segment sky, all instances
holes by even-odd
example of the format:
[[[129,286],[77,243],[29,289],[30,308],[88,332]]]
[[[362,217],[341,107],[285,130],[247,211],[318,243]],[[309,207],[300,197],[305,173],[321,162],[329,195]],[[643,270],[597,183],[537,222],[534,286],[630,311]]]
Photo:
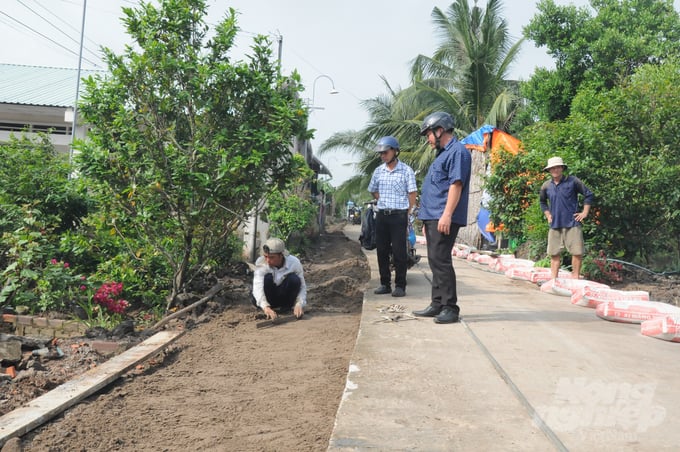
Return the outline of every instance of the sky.
[[[238,24],[241,30],[234,51],[234,59],[241,59],[250,52],[253,37],[258,34],[271,36],[275,56],[280,50],[283,73],[299,71],[306,89],[303,95],[313,107],[308,126],[316,130],[312,143],[314,151],[328,138],[337,132],[362,129],[368,117],[360,102],[387,93],[383,78],[394,88],[406,88],[409,84],[410,62],[419,54],[431,56],[438,43],[431,17],[432,8],[437,7],[445,11],[452,1],[429,0],[208,0],[209,13],[206,19],[209,24],[216,24],[230,7],[238,11]],[[77,68],[84,4],[85,12],[82,68],[87,69],[107,69],[100,59],[99,46],[105,46],[120,54],[130,40],[120,20],[122,7],[134,7],[138,2],[130,0],[81,0],[0,0],[0,38],[4,44],[0,53],[0,63]],[[536,13],[536,0],[504,0],[502,12],[513,38],[521,38],[522,30]],[[553,62],[543,49],[536,49],[530,41],[526,41],[510,75],[514,79],[528,79],[537,67],[553,68]],[[353,158],[345,152],[316,155],[330,170],[333,176],[330,183],[336,187],[354,174]],[[554,0],[559,5],[588,6],[588,0]],[[480,0],[478,5],[483,6],[487,2]],[[333,87],[338,94],[330,94]]]

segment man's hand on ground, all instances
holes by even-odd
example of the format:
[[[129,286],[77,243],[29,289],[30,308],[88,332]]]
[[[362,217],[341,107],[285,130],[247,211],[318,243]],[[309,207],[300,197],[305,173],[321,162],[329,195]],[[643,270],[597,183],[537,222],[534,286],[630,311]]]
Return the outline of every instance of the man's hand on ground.
[[[294,313],[295,317],[299,319],[300,318],[303,316],[304,312],[302,306],[296,304],[294,308]]]
[[[277,318],[278,316],[276,312],[270,307],[265,307],[263,310],[264,314],[266,315],[268,319],[273,320]]]

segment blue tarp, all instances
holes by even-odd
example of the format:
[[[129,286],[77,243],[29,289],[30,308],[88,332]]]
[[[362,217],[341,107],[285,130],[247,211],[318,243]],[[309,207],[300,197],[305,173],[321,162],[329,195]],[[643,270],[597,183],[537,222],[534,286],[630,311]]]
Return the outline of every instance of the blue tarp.
[[[477,224],[480,231],[483,237],[492,245],[496,243],[496,239],[494,235],[490,232],[486,231],[486,228],[490,221],[490,211],[486,209],[481,208],[477,217]]]
[[[471,144],[480,145],[484,143],[484,133],[492,133],[495,127],[490,125],[484,125],[472,133],[463,139],[462,138],[461,143],[466,144]]]

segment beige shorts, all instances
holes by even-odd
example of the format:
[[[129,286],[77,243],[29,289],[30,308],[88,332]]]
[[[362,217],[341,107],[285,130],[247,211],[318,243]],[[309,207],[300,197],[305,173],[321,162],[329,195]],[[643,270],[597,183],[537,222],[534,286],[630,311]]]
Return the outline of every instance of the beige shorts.
[[[548,255],[552,256],[559,255],[564,248],[572,255],[580,256],[584,254],[584,241],[581,227],[571,227],[571,228],[549,229],[547,251]]]

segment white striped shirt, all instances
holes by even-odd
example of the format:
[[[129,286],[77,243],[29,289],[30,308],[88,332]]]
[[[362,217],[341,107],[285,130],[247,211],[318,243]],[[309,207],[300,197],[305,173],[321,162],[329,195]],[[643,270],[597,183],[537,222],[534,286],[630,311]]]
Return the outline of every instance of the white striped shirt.
[[[407,210],[409,207],[409,193],[417,192],[415,174],[411,167],[401,161],[397,161],[397,164],[393,170],[388,169],[386,162],[375,169],[368,187],[368,191],[372,193],[379,193],[377,205],[378,210],[388,209]]]

